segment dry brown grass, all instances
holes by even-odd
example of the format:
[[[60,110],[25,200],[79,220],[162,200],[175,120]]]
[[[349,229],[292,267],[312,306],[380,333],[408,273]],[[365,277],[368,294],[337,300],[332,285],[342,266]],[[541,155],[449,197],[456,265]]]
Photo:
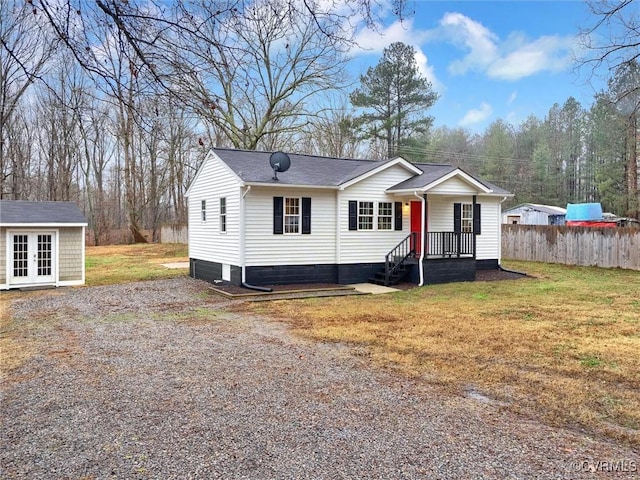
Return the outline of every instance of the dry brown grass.
[[[136,244],[132,245],[115,245],[91,247],[86,247],[86,285],[91,286],[123,283],[128,282],[176,277],[187,274],[184,269],[168,269],[162,266],[161,263],[182,262],[188,261],[187,246],[182,244]]]
[[[640,442],[640,272],[513,262],[509,266],[538,277],[524,280],[462,283],[425,287],[388,295],[274,302],[245,307],[285,319],[299,334],[318,340],[351,343],[365,348],[377,364],[397,368],[404,372],[461,392],[472,387],[486,395],[507,404],[510,409],[527,414],[539,415],[552,425],[577,426],[627,442]]]

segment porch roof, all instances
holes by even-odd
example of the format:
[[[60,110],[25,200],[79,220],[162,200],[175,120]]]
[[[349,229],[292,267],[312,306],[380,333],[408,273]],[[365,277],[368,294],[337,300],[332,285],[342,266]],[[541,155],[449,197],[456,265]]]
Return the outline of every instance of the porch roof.
[[[456,167],[446,164],[423,163],[421,164],[413,164],[423,172],[422,174],[408,179],[386,190],[391,193],[400,193],[406,191],[424,190],[431,185],[458,171],[460,176],[466,177],[467,180],[477,184],[478,186],[483,187],[484,193],[488,193],[496,195],[503,195],[510,196],[514,194],[491,183],[471,175]]]

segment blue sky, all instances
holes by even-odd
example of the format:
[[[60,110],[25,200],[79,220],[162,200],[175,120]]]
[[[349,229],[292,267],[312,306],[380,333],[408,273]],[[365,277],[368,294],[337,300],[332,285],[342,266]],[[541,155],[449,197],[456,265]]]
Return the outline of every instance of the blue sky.
[[[364,28],[357,33],[357,43],[368,48],[353,49],[352,72],[357,76],[379,61],[383,48],[396,40],[416,47],[419,69],[431,82],[441,97],[429,112],[435,119],[434,126],[463,127],[473,132],[482,132],[493,121],[500,118],[517,126],[531,114],[543,119],[554,102],[562,105],[571,95],[587,108],[592,102],[595,89],[601,89],[605,82],[590,83],[584,71],[580,76],[575,70],[575,56],[581,54],[577,35],[580,27],[585,27],[593,21],[583,1],[445,1],[417,0],[410,5],[416,12],[402,23],[389,15],[387,23],[379,24],[378,33]]]

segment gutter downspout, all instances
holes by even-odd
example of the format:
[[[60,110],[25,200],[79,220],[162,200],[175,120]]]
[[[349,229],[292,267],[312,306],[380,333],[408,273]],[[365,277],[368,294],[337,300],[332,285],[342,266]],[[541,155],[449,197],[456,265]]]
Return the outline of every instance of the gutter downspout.
[[[421,247],[419,262],[419,275],[420,279],[418,287],[424,286],[424,269],[423,264],[425,245],[425,221],[426,201],[423,196],[418,195],[417,191],[414,191],[414,195],[421,200],[421,239],[420,243]]]
[[[502,226],[502,203],[507,200],[508,196],[504,196],[500,201],[499,205],[500,207],[498,227],[499,232],[498,233],[499,242],[498,247],[499,248],[498,253],[498,269],[503,270],[501,265],[502,255],[502,230],[501,232]],[[515,273],[520,273],[518,272],[512,272]]]
[[[245,264],[245,198],[251,189],[251,185],[248,185],[245,191],[241,195],[240,218],[240,252],[241,280],[241,284],[244,284],[246,279]]]

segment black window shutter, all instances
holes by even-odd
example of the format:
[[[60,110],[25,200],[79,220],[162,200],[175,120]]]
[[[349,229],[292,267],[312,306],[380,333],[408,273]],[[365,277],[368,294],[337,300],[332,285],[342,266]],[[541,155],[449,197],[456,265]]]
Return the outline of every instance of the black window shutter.
[[[462,207],[461,203],[454,203],[454,232],[457,233],[461,233],[462,228],[461,227],[461,223]]]
[[[401,231],[403,227],[402,224],[402,202],[395,202],[394,205],[394,229],[397,231]]]
[[[283,197],[273,197],[273,234],[283,234]]]
[[[357,201],[349,201],[349,230],[357,230],[357,218],[358,208]]]
[[[473,229],[475,234],[481,234],[481,204],[477,203],[475,205],[474,203],[473,222]]]
[[[303,197],[302,200],[302,234],[311,234],[311,198]]]

